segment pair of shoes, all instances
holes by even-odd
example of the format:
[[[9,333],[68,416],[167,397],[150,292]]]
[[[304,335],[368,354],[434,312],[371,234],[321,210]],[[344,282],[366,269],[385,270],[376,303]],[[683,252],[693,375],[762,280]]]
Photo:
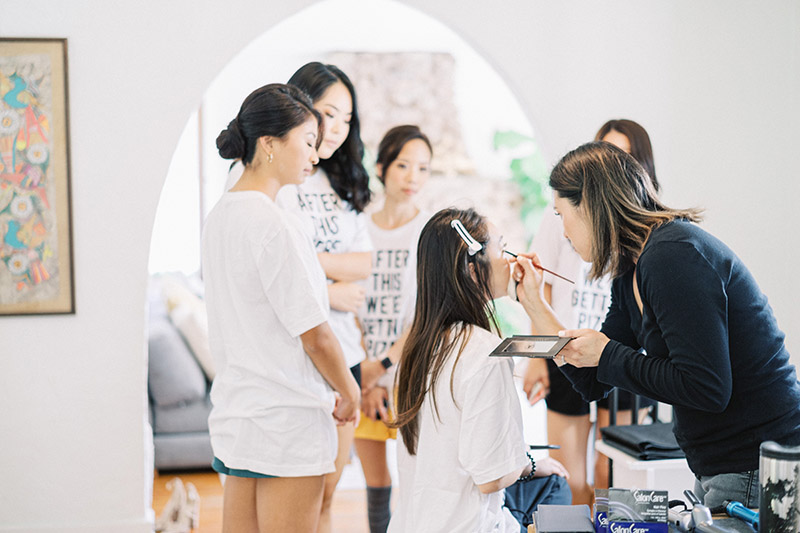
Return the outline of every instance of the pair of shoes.
[[[166,485],[172,492],[170,499],[155,523],[155,531],[163,533],[189,533],[199,525],[199,511],[200,499],[196,487],[191,483],[184,484],[179,478],[174,478]]]
[[[177,518],[164,529],[162,533],[189,533],[199,527],[199,514],[200,500],[198,492],[193,483],[186,483],[186,498],[184,504],[179,510]]]
[[[181,510],[186,504],[186,491],[183,482],[177,477],[169,481],[165,486],[171,490],[171,497],[155,522],[155,531],[160,532],[164,531],[171,524],[177,520]]]

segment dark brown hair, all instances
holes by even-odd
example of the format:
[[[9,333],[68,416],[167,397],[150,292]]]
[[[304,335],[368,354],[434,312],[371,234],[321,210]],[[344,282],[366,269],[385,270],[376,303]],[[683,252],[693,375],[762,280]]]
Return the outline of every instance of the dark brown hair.
[[[660,193],[660,185],[657,179],[655,170],[652,146],[648,133],[640,124],[628,119],[613,119],[605,123],[596,134],[595,140],[600,141],[612,130],[625,135],[629,141],[630,145],[630,155],[634,157],[642,166],[651,178],[656,192]]]
[[[376,163],[382,167],[382,172],[378,177],[381,182],[385,184],[385,180],[384,175],[389,166],[396,160],[399,154],[407,143],[415,139],[420,139],[426,144],[432,155],[433,151],[431,144],[427,136],[415,125],[402,125],[391,128],[384,136],[379,145],[377,159]]]
[[[352,102],[352,112],[348,135],[341,146],[326,160],[320,160],[318,166],[325,170],[332,187],[340,198],[347,201],[356,212],[362,212],[370,200],[369,177],[363,165],[364,147],[360,135],[360,123],[355,88],[346,74],[334,65],[311,62],[303,66],[293,74],[288,83],[301,89],[315,102],[323,96],[330,86],[340,82],[346,87],[350,94]]]
[[[390,425],[399,429],[408,452],[415,456],[419,434],[418,414],[429,391],[434,409],[438,413],[434,391],[440,374],[449,357],[457,350],[453,371],[474,327],[499,330],[495,319],[490,287],[491,265],[485,251],[489,236],[487,224],[484,218],[472,209],[462,210],[451,208],[438,211],[424,227],[419,238],[417,268],[417,297],[414,318],[403,350],[396,380],[396,420]],[[458,218],[465,228],[484,248],[471,257],[468,253],[467,246],[450,223]],[[453,377],[451,373],[450,390],[453,395]],[[453,327],[460,323],[464,325],[460,328]]]
[[[702,219],[699,209],[672,209],[661,203],[649,175],[633,157],[617,147],[607,142],[592,142],[583,145],[565,155],[556,165],[551,173],[549,184],[558,196],[568,200],[572,206],[582,210],[591,226],[591,277],[595,279],[607,274],[617,277],[623,274],[635,264],[653,228],[676,219],[698,222]]]
[[[295,87],[282,84],[268,84],[254,91],[244,100],[237,115],[217,137],[216,143],[220,156],[225,159],[241,159],[246,166],[252,162],[255,152],[256,143],[260,137],[268,136],[282,139],[293,129],[312,117],[316,120],[318,125],[317,148],[322,141],[323,130],[321,116],[313,107],[311,101],[307,95]]]

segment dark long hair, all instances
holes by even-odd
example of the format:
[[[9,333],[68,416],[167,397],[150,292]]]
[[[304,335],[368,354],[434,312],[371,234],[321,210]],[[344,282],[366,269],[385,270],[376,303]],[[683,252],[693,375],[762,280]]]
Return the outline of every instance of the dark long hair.
[[[385,180],[384,176],[387,169],[397,158],[399,154],[407,143],[415,139],[421,140],[426,144],[432,155],[433,151],[431,144],[427,136],[415,125],[400,125],[392,128],[385,134],[378,147],[377,164],[381,165],[382,171],[378,177],[381,182],[385,184]]]
[[[406,448],[412,456],[416,453],[419,430],[418,414],[428,393],[432,395],[433,406],[438,415],[434,390],[441,371],[453,351],[457,350],[454,370],[474,327],[499,330],[495,318],[490,286],[491,266],[485,251],[489,236],[486,220],[472,209],[462,210],[450,208],[439,211],[430,219],[421,232],[418,245],[417,280],[418,287],[415,314],[402,354],[396,379],[397,409],[396,420],[390,426],[399,428]],[[459,220],[474,239],[483,244],[484,248],[471,257],[468,253],[467,246],[450,223],[455,219]],[[450,389],[453,396],[453,379],[451,374]],[[462,328],[453,328],[457,323],[464,323]]]
[[[352,101],[352,113],[348,135],[342,145],[326,160],[320,160],[319,165],[327,174],[332,187],[341,199],[346,200],[356,212],[362,212],[370,200],[369,177],[363,165],[364,146],[360,136],[360,125],[356,94],[353,84],[343,71],[332,65],[327,65],[317,62],[312,62],[303,66],[293,74],[288,83],[297,87],[309,95],[313,102],[319,100],[330,86],[338,82],[343,83],[351,95]]]
[[[656,192],[660,193],[660,185],[656,176],[652,146],[648,133],[640,124],[628,119],[613,119],[605,123],[598,131],[595,137],[595,141],[601,141],[611,130],[616,131],[626,136],[630,144],[630,155],[634,157],[642,166],[651,178]]]
[[[267,136],[283,139],[287,133],[311,117],[316,119],[318,126],[317,147],[322,139],[322,121],[319,113],[314,109],[311,101],[307,95],[295,87],[282,84],[268,84],[254,91],[245,98],[237,115],[217,137],[216,143],[220,156],[225,159],[241,159],[246,167],[252,162],[255,152],[256,143],[260,137]]]
[[[661,203],[649,175],[636,159],[619,148],[607,142],[592,142],[583,145],[565,155],[555,166],[550,175],[549,185],[558,196],[568,200],[572,206],[582,210],[589,220],[592,232],[591,269],[590,276],[595,279],[607,274],[617,277],[623,274],[635,264],[653,228],[679,218],[698,223],[702,218],[700,209],[672,209]]]

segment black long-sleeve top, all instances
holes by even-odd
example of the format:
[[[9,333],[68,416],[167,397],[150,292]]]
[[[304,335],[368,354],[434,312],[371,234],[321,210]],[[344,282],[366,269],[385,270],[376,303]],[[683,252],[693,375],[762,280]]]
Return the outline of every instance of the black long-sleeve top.
[[[674,221],[653,230],[635,267],[636,279],[643,306],[641,314],[633,293],[633,269],[613,281],[611,305],[601,331],[610,339],[596,367],[579,369],[566,364],[560,368],[587,401],[603,398],[615,386],[673,405],[676,437],[694,474],[703,476],[758,469],[759,444],[767,439],[790,445],[800,444],[800,384],[768,301],[743,263],[724,243],[687,221]]]

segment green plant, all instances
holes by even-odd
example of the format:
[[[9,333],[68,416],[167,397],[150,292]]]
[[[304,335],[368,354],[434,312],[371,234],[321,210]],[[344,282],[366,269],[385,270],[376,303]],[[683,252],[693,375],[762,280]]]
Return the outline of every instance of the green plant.
[[[514,131],[496,131],[494,137],[493,145],[495,150],[513,150],[522,147],[526,148],[521,156],[512,158],[509,164],[512,180],[518,185],[522,201],[520,209],[520,218],[523,225],[526,239],[526,246],[530,246],[530,242],[539,224],[544,210],[550,201],[550,190],[548,185],[549,173],[548,165],[536,146],[534,140],[530,137]]]
[[[521,197],[520,218],[523,226],[527,249],[529,249],[532,238],[540,223],[541,217],[550,200],[549,171],[547,164],[531,137],[512,131],[496,131],[494,137],[494,149],[512,152],[520,155],[511,159],[509,165],[511,180],[518,185]],[[498,324],[503,335],[526,334],[530,332],[530,321],[520,305],[508,299],[504,298],[495,301]]]

